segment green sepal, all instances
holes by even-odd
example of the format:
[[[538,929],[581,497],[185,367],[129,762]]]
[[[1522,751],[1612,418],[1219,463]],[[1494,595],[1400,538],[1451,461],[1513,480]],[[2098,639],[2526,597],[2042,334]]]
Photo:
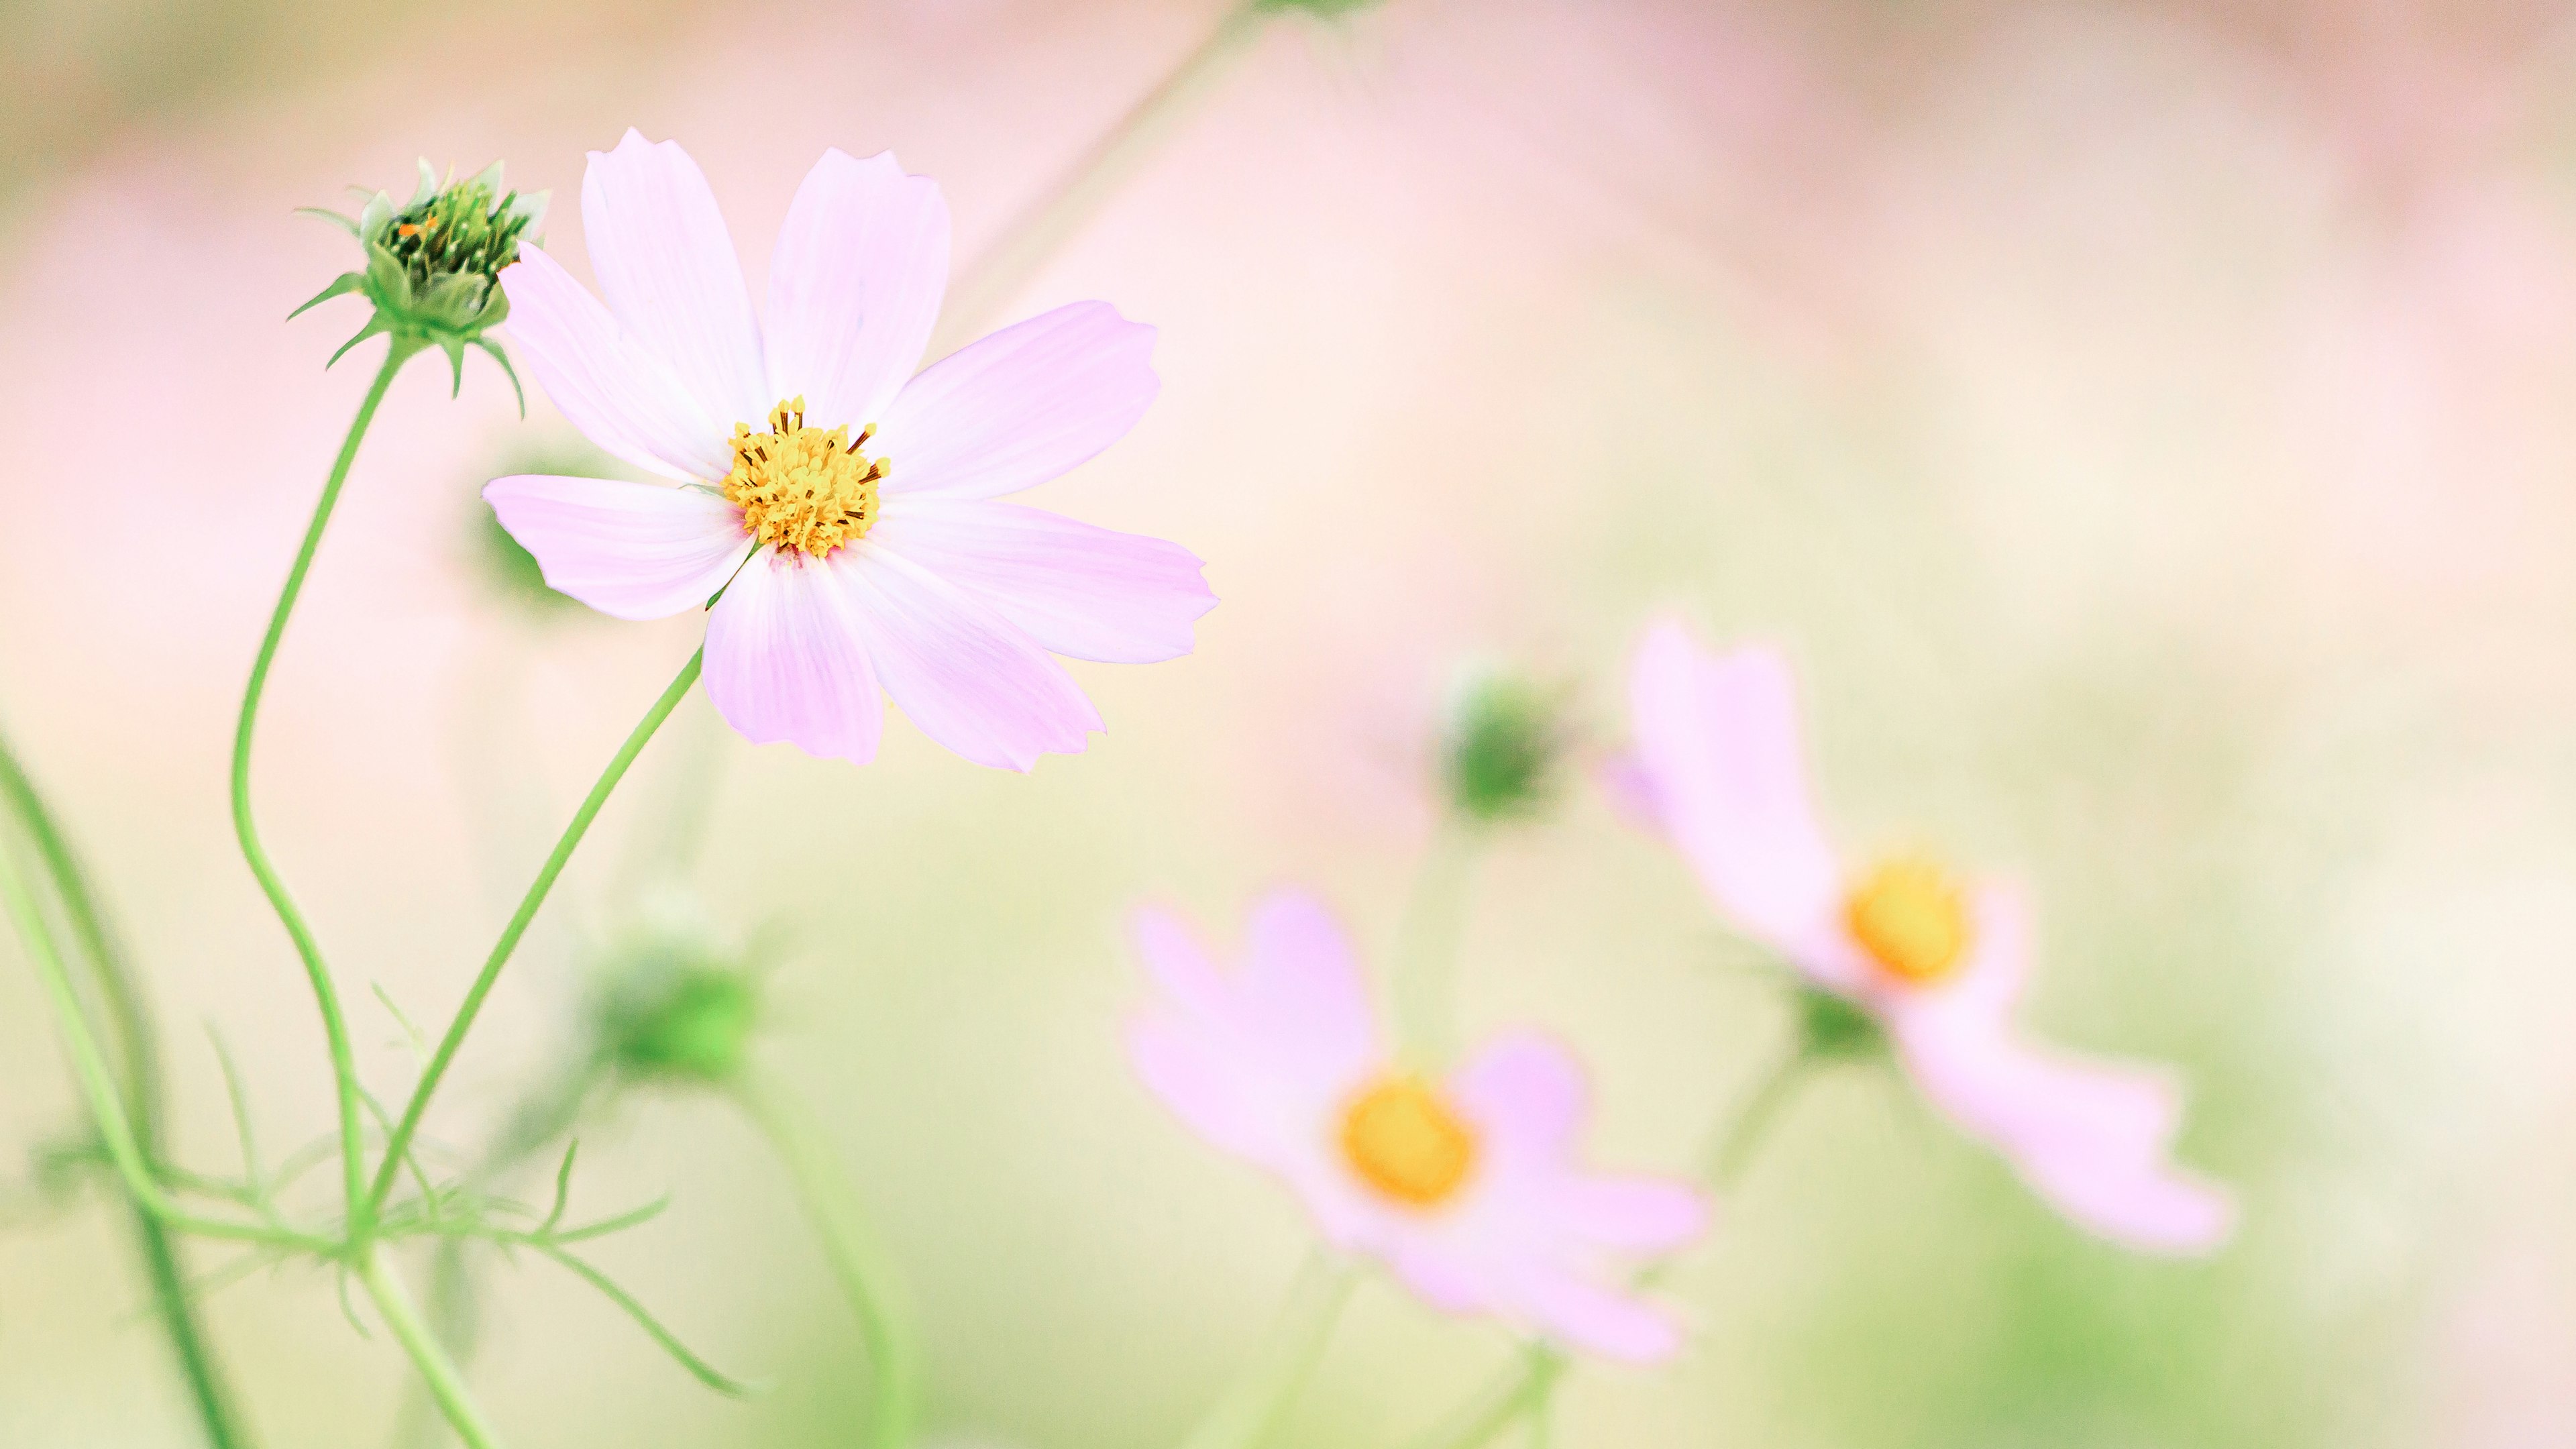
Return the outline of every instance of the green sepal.
[[[325,301],[363,289],[366,279],[359,273],[352,272],[343,274],[310,299],[290,312],[286,320],[290,321]]]
[[[439,338],[439,344],[450,360],[452,377],[451,400],[461,395],[463,357],[465,345],[462,339],[450,336]]]
[[[1813,1060],[1847,1060],[1879,1055],[1886,1047],[1885,1032],[1874,1016],[1838,993],[1802,983],[1795,989],[1802,1055]]]
[[[476,337],[473,344],[487,352],[504,371],[505,375],[512,384],[520,418],[524,421],[527,415],[524,390],[512,364],[506,354],[489,335]]]
[[[386,321],[384,312],[379,311],[371,317],[369,323],[339,348],[325,364],[326,372],[352,349],[371,336],[381,333],[390,333],[394,330]]]
[[[307,215],[330,221],[345,230],[353,237],[360,236],[360,224],[358,220],[329,209],[316,207],[298,207],[293,209],[295,214]]]

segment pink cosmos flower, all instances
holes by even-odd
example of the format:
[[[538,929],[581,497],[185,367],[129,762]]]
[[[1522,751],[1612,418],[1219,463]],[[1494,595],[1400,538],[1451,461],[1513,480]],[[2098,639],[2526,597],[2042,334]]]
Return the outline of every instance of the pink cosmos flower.
[[[709,604],[704,679],[714,705],[747,738],[865,763],[880,743],[883,692],[937,742],[978,763],[1027,770],[1042,752],[1079,752],[1101,720],[1052,653],[1099,661],[1156,662],[1190,652],[1193,621],[1216,602],[1189,551],[996,499],[1063,474],[1126,434],[1156,395],[1151,330],[1098,301],[1072,304],[992,334],[916,375],[947,280],[950,217],[934,182],[905,174],[889,153],[864,161],[828,150],[800,186],[777,240],[759,315],[705,177],[677,143],[650,144],[631,129],[612,153],[591,153],[583,188],[584,229],[606,306],[533,246],[501,274],[519,353],[563,414],[601,448],[680,487],[549,476],[502,477],[484,490],[504,526],[538,559],[550,586],[618,618],[652,620]]]
[[[1605,1283],[1614,1254],[1665,1254],[1697,1238],[1709,1216],[1700,1195],[1678,1182],[1585,1172],[1575,1154],[1590,1110],[1581,1070],[1561,1046],[1532,1033],[1502,1036],[1444,1079],[1433,1082],[1392,1058],[1345,933],[1313,897],[1283,889],[1256,908],[1241,969],[1220,970],[1177,920],[1149,909],[1135,918],[1136,943],[1161,995],[1129,1028],[1130,1057],[1147,1085],[1203,1138],[1280,1176],[1303,1201],[1329,1243],[1379,1258],[1416,1294],[1444,1312],[1490,1314],[1564,1344],[1614,1358],[1653,1361],[1677,1349],[1680,1333],[1665,1313]]]
[[[1962,1128],[2004,1154],[2029,1185],[2078,1225],[2136,1249],[2180,1254],[2210,1251],[2231,1233],[2234,1208],[2225,1190],[2171,1166],[2167,1153],[2182,1110],[2178,1089],[2159,1071],[2078,1061],[2018,1041],[2010,1020],[2027,973],[2032,943],[2028,907],[2018,892],[1996,884],[1963,889],[1940,864],[1917,855],[1889,859],[1860,874],[1848,874],[1829,844],[1810,800],[1791,676],[1781,655],[1758,647],[1715,656],[1670,621],[1646,634],[1630,678],[1634,755],[1622,764],[1613,785],[1673,841],[1722,911],[1825,988],[1878,1020],[1919,1087]]]

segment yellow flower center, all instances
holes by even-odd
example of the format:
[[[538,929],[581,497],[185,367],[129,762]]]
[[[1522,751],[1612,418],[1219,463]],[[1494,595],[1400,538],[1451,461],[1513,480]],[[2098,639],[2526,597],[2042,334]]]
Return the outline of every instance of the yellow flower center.
[[[1883,862],[1851,889],[1845,904],[1846,921],[1853,936],[1886,973],[1910,985],[1927,985],[1944,979],[1958,968],[1970,943],[1971,927],[1963,893],[1950,875],[1936,862],[1916,855]]]
[[[1405,1205],[1433,1208],[1454,1195],[1470,1174],[1477,1156],[1476,1134],[1434,1090],[1419,1078],[1408,1074],[1385,1077],[1357,1096],[1346,1109],[1339,1142],[1353,1169],[1374,1188]]]
[[[819,558],[866,535],[879,516],[879,486],[889,467],[883,458],[871,458],[860,450],[874,434],[871,424],[852,439],[846,426],[825,430],[804,426],[804,397],[781,402],[768,416],[769,430],[755,434],[748,423],[736,423],[730,442],[734,464],[721,486],[725,496],[742,509],[745,528],[762,545],[772,544]]]

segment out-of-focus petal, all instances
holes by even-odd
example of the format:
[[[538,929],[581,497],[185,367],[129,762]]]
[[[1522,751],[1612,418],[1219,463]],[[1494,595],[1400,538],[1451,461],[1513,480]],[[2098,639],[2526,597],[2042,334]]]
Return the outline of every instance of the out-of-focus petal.
[[[524,245],[519,260],[501,272],[499,280],[510,302],[509,330],[530,373],[567,419],[600,448],[647,471],[677,480],[718,480],[730,470],[729,427],[707,414],[649,347],[629,333],[610,311],[537,246]]]
[[[1103,728],[1097,712],[1059,663],[996,612],[898,555],[862,542],[835,554],[859,602],[869,655],[886,692],[923,733],[969,760],[1000,768],[1029,771],[1043,752],[1076,753],[1085,748],[1088,732]]]
[[[1106,302],[1074,303],[989,335],[920,373],[902,388],[886,412],[873,447],[891,469],[884,485],[888,495],[917,493],[962,498],[990,498],[1028,488],[1072,469],[1122,437],[1144,413],[1160,387],[1149,361],[1156,330],[1124,319]]]
[[[1622,751],[1603,759],[1594,770],[1595,781],[1615,815],[1632,828],[1659,835],[1665,832],[1665,811],[1654,780],[1633,753]]]
[[[1481,1131],[1481,1147],[1497,1170],[1510,1171],[1565,1162],[1589,1114],[1588,1090],[1580,1065],[1562,1045],[1542,1034],[1523,1032],[1497,1037],[1451,1076],[1447,1089],[1462,1113]]]
[[[2175,1171],[2166,1155],[2181,1114],[2181,1094],[2167,1073],[2147,1068],[2091,1062],[2033,1049],[2012,1038],[2003,1021],[1958,1010],[1927,1009],[1894,1013],[1889,1026],[1909,1071],[1926,1095],[1966,1131],[2000,1151],[2031,1186],[2074,1222],[2111,1240],[2151,1251],[2203,1252],[2222,1239],[2232,1219],[2223,1193]]]
[[[1720,906],[1755,935],[1794,953],[1830,912],[1839,887],[1839,869],[1810,802],[1792,680],[1786,661],[1774,650],[1750,647],[1720,658],[1700,647],[1679,622],[1666,621],[1649,630],[1638,651],[1631,673],[1632,730],[1636,757],[1650,781],[1665,829]]]
[[[1216,604],[1197,557],[1175,544],[1148,537],[1119,533],[1020,505],[979,500],[900,495],[887,498],[883,518],[870,533],[871,542],[902,555],[984,601],[1051,652],[1089,660],[1126,663],[1156,662],[1188,654],[1193,646],[1193,622]]]
[[[1658,1362],[1672,1357],[1682,1344],[1680,1329],[1665,1312],[1566,1270],[1546,1266],[1525,1271],[1519,1286],[1523,1298],[1542,1331],[1566,1346],[1629,1362]]]
[[[609,480],[541,475],[518,475],[494,480],[482,491],[505,529],[536,558],[548,586],[606,614],[629,620],[657,619],[704,606],[737,570],[752,547],[735,506],[721,496],[696,489]]]
[[[883,727],[883,703],[841,565],[765,547],[743,568],[710,615],[705,648],[705,684],[710,699],[729,724],[753,743],[789,742],[815,756],[865,763],[873,759]]]
[[[1682,1183],[1650,1177],[1594,1175],[1572,1178],[1560,1186],[1555,1200],[1562,1225],[1584,1240],[1607,1248],[1650,1254],[1669,1253],[1697,1239],[1708,1227],[1711,1212],[1705,1195]]]
[[[1279,889],[1258,904],[1247,927],[1247,954],[1240,981],[1242,1007],[1250,1023],[1268,1037],[1293,1045],[1294,1054],[1320,1085],[1355,1081],[1384,1055],[1365,982],[1347,934],[1323,903],[1303,890]]]
[[[817,428],[879,422],[897,392],[919,366],[946,287],[950,253],[950,213],[935,181],[905,174],[890,151],[861,161],[833,148],[812,168],[799,189],[775,242],[765,312],[768,392],[775,399],[805,396],[807,422]]]
[[[1247,1092],[1240,1066],[1220,1057],[1205,1037],[1160,1014],[1148,1014],[1130,1022],[1126,1038],[1130,1061],[1142,1081],[1176,1116],[1213,1146],[1266,1165],[1278,1155],[1280,1136],[1275,1114],[1262,1110],[1257,1096]]]
[[[777,399],[768,395],[758,326],[736,251],[709,185],[699,167],[676,142],[650,143],[631,128],[612,152],[590,152],[582,193],[584,230],[592,264],[606,299],[628,330],[650,347],[720,428],[712,441],[720,444],[735,421],[759,425]]]

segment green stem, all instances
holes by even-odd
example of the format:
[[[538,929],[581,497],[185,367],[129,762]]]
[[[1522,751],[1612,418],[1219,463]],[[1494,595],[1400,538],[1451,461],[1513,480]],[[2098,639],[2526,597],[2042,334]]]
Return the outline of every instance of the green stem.
[[[386,1146],[375,1180],[361,1200],[361,1210],[371,1219],[389,1197],[409,1146],[432,1099],[504,967],[593,822],[645,746],[699,678],[703,665],[703,648],[688,660],[610,761],[571,820],[484,963],[431,1058]]]
[[[92,1033],[59,949],[19,868],[14,851],[0,846],[0,905],[5,907],[44,986],[73,1065],[75,1076],[113,1163],[137,1205],[170,1228],[211,1237],[327,1254],[338,1246],[328,1240],[272,1226],[208,1218],[189,1213],[172,1200],[157,1181],[134,1136],[105,1055]]]
[[[1410,1442],[1409,1449],[1478,1449],[1516,1423],[1546,1414],[1555,1383],[1570,1365],[1562,1351],[1542,1343],[1529,1349],[1523,1362],[1504,1373],[1441,1424]],[[1712,1137],[1701,1157],[1704,1180],[1719,1194],[1732,1193],[1739,1185],[1759,1145],[1766,1140],[1816,1059],[1802,1048],[1786,1055],[1766,1073],[1747,1100]],[[1642,1269],[1633,1280],[1639,1289],[1651,1286],[1662,1279],[1670,1260]]]
[[[1436,1071],[1446,1064],[1456,1050],[1456,965],[1468,904],[1468,894],[1482,838],[1472,825],[1451,814],[1445,815],[1427,846],[1398,925],[1394,993],[1399,1035],[1404,1054],[1418,1070]]]
[[[858,1323],[874,1379],[867,1449],[899,1449],[909,1441],[917,1421],[920,1370],[918,1350],[895,1263],[861,1209],[831,1149],[810,1120],[777,1090],[752,1079],[738,1084],[737,1097],[762,1130],[781,1162]]]
[[[262,844],[252,810],[250,788],[251,757],[257,714],[275,657],[363,437],[400,367],[420,350],[421,343],[396,335],[348,430],[272,614],[246,688],[236,728],[231,765],[231,807],[236,833],[244,858],[286,930],[304,966],[321,1015],[334,1074],[345,1191],[352,1240],[362,1238],[367,1230],[360,1090],[345,1017],[332,978],[314,936]]]
[[[1283,1417],[1313,1373],[1357,1279],[1348,1266],[1317,1249],[1300,1270],[1264,1342],[1227,1391],[1185,1439],[1181,1449],[1259,1449],[1274,1436]]]
[[[967,267],[947,299],[931,353],[935,357],[981,334],[1062,243],[1079,230],[1134,172],[1141,161],[1260,34],[1266,17],[1261,0],[1243,0],[1222,17],[1207,38],[1147,93],[1042,195],[1001,233],[1001,240]]]
[[[6,741],[0,739],[0,791],[38,851],[82,954],[86,957],[118,1037],[125,1071],[124,1102],[139,1147],[148,1162],[159,1160],[162,1086],[157,1041],[138,981],[108,932],[97,897],[63,831]],[[185,1289],[186,1273],[168,1229],[140,1203],[129,1202],[137,1241],[159,1317],[211,1449],[239,1449],[250,1442],[195,1306]]]
[[[358,1264],[358,1275],[389,1329],[412,1360],[442,1414],[469,1449],[499,1449],[499,1438],[482,1419],[460,1374],[421,1317],[400,1277],[395,1273],[382,1246],[366,1249]]]

